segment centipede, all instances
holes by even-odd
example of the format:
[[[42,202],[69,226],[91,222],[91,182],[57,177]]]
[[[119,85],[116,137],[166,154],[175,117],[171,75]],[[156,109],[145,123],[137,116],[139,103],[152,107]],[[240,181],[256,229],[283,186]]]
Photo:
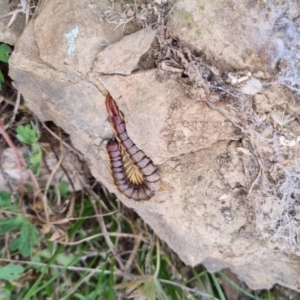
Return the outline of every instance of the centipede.
[[[112,126],[114,133],[114,137],[108,141],[106,147],[110,162],[111,171],[114,183],[120,192],[128,198],[138,201],[143,200],[148,200],[153,197],[160,186],[160,175],[158,174],[158,170],[151,159],[140,149],[136,145],[128,135],[125,122],[124,115],[119,109],[115,101],[109,93],[106,98],[106,106],[109,116],[109,120]]]

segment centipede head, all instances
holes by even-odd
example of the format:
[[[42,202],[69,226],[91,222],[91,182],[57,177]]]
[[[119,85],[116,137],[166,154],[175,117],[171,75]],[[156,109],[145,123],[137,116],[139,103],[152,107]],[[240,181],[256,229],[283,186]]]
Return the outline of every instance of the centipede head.
[[[118,108],[115,101],[109,93],[108,93],[106,97],[106,107],[109,114],[110,118],[112,118],[116,116],[120,116],[123,117],[123,115],[119,109]]]
[[[119,109],[115,101],[110,94],[107,94],[106,99],[106,106],[109,116],[109,120],[114,130],[116,138],[117,138],[118,134],[117,129],[116,130],[117,125],[124,121],[124,116],[122,112]]]

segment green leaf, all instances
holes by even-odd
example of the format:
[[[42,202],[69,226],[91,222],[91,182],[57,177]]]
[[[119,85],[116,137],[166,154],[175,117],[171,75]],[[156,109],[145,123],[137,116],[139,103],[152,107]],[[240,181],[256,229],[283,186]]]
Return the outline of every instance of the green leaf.
[[[38,238],[38,232],[36,228],[23,216],[18,215],[10,219],[5,219],[0,221],[0,235],[2,235],[13,230],[19,229],[20,233],[18,237],[13,240],[10,245],[10,249],[13,251],[18,250],[22,255],[22,256],[26,257],[30,256],[33,251],[33,246],[39,246],[40,242]]]
[[[38,175],[40,171],[42,160],[42,151],[39,145],[37,144],[33,144],[32,147],[32,153],[30,157],[29,156],[29,161],[27,165],[27,168],[32,170],[32,171],[34,175]]]
[[[5,44],[1,44],[0,47],[0,61],[7,63],[11,54],[12,50],[9,46]]]
[[[33,144],[32,147],[32,153],[31,162],[32,164],[36,164],[41,163],[42,159],[42,151],[39,145],[37,144]]]
[[[37,141],[39,137],[39,134],[34,124],[31,121],[31,123],[24,126],[22,125],[18,126],[16,130],[17,132],[17,138],[22,142],[31,145],[36,144]]]
[[[33,251],[33,247],[34,245],[39,246],[40,242],[38,238],[38,233],[37,229],[28,221],[26,219],[21,226],[21,230],[20,235],[18,238],[14,239],[10,245],[10,249],[14,251],[15,250],[19,250],[22,255],[22,256],[26,257],[30,256]]]
[[[20,265],[16,265],[9,263],[11,264],[5,265],[7,266],[0,267],[0,278],[4,280],[15,280],[19,279],[24,271],[24,268]]]
[[[24,126],[21,125],[17,127],[16,132],[17,130],[17,138],[22,142],[28,144],[32,146],[32,151],[30,155],[27,154],[23,156],[27,163],[27,169],[31,169],[34,175],[38,175],[41,167],[42,157],[42,151],[38,143],[39,135],[39,133],[32,121],[31,123]]]
[[[148,280],[150,281],[145,282],[145,284],[141,286],[140,291],[146,298],[147,299],[152,300],[156,300],[156,288],[155,284],[153,280]]]
[[[28,169],[30,169],[35,176],[39,174],[40,168],[40,166],[38,165],[34,165],[29,162],[26,167]]]
[[[59,264],[64,266],[68,266],[74,258],[74,256],[70,256],[64,253],[62,253],[58,255],[56,260]]]
[[[11,291],[7,288],[3,286],[4,287],[0,287],[0,300],[4,300],[11,299]]]
[[[0,208],[5,209],[12,207],[10,194],[8,192],[4,191],[0,191]]]
[[[8,219],[4,219],[0,221],[0,235],[2,235],[6,233],[19,228],[22,223],[24,219],[24,217],[20,216],[15,216],[15,217]]]
[[[3,84],[5,80],[4,81],[4,76],[2,72],[1,71],[0,69],[0,92],[2,88],[2,84]]]
[[[62,198],[64,198],[68,196],[69,192],[69,190],[68,183],[64,181],[60,181],[58,185],[59,191]]]

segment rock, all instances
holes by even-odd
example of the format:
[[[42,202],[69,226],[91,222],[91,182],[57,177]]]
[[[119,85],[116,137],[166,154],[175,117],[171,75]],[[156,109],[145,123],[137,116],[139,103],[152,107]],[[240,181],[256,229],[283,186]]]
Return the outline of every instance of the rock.
[[[293,1],[285,1],[276,5],[266,0],[263,4],[258,1],[254,2],[250,6],[248,1],[237,1],[227,0],[223,1],[213,0],[210,1],[206,0],[200,3],[196,0],[181,0],[176,3],[174,12],[171,16],[170,29],[174,36],[180,37],[180,43],[184,45],[189,45],[194,49],[202,53],[208,61],[213,61],[220,70],[241,69],[246,69],[252,71],[266,71],[272,73],[275,71],[276,65],[280,60],[287,56],[287,51],[282,50],[291,43],[291,37],[286,37],[284,26],[289,26],[289,33],[295,37],[293,39],[296,43],[296,38],[295,21],[293,22],[299,12],[299,8],[297,3]],[[283,20],[280,12],[287,11],[287,18]],[[289,53],[295,57],[296,53],[291,48]]]
[[[267,123],[262,124],[243,123],[234,113],[241,99],[223,98],[208,106],[205,92],[197,99],[191,98],[183,87],[186,74],[172,74],[154,69],[133,72],[139,57],[145,53],[152,41],[154,32],[146,29],[124,37],[121,28],[103,21],[98,17],[111,9],[109,1],[102,1],[97,14],[82,0],[54,1],[43,1],[37,12],[36,18],[32,19],[19,40],[10,60],[10,75],[15,81],[26,100],[26,104],[42,120],[52,120],[69,134],[74,145],[89,160],[94,176],[112,191],[126,205],[135,209],[154,230],[187,264],[194,265],[202,263],[212,272],[228,267],[253,289],[270,288],[275,282],[296,289],[299,276],[300,257],[277,250],[281,242],[265,242],[270,239],[267,224],[266,213],[260,215],[261,202],[273,203],[273,198],[264,198],[265,190],[259,190],[260,174],[278,158],[272,144],[279,145],[279,140],[263,139],[259,125],[273,133],[272,124],[266,116],[276,103],[288,103],[296,113],[300,104],[283,87],[261,91],[267,96],[257,98],[256,111],[239,116],[246,122],[246,117],[259,116],[261,107]],[[266,3],[256,3],[249,7],[248,1],[203,1],[201,6],[199,2],[182,0],[176,5],[168,31],[176,34],[183,45],[202,52],[215,68],[230,71],[247,69],[265,74],[275,72],[274,68],[283,53],[287,55],[286,39],[281,36],[284,46],[278,42],[279,37],[271,30],[286,6],[292,4],[295,11],[300,10],[290,1],[276,7]],[[112,129],[107,119],[105,96],[107,92],[111,94],[124,114],[129,136],[157,165],[161,173],[163,186],[149,202],[135,202],[120,194],[110,178],[105,145],[99,142],[112,136]],[[291,152],[280,156],[284,160],[289,157],[285,167],[290,168],[299,153],[299,144],[288,148]],[[285,130],[295,129],[287,137],[292,140],[297,127],[295,123]],[[232,106],[232,116],[224,110],[231,102],[237,106]],[[273,62],[271,51],[278,51]],[[282,199],[274,197],[280,208]],[[256,199],[249,196],[254,188]],[[261,165],[256,158],[257,152],[260,156]],[[274,38],[271,48],[267,44]],[[273,100],[264,105],[269,98]],[[126,76],[115,73],[130,74]]]
[[[129,75],[132,71],[137,65],[142,55],[149,50],[152,43],[156,34],[156,30],[151,30],[148,26],[146,29],[142,29],[137,32],[125,37],[119,41],[106,47],[98,54],[93,67],[93,71],[96,72],[108,74],[118,74]]]
[[[39,55],[40,59],[57,70],[64,72],[68,70],[85,76],[90,70],[98,53],[105,48],[108,44],[116,42],[120,40],[122,36],[122,28],[115,29],[116,26],[111,25],[104,21],[100,21],[98,15],[94,13],[94,8],[90,6],[84,1],[75,1],[67,2],[71,5],[69,6],[63,4],[56,7],[44,0],[39,8],[38,16],[34,22],[35,26],[33,28],[36,42],[39,49]],[[105,0],[98,4],[97,11],[101,12],[106,10],[110,7],[111,1]],[[70,52],[70,42],[73,42],[72,46],[74,50]],[[53,20],[49,23],[49,15]],[[79,32],[71,38],[76,32]]]

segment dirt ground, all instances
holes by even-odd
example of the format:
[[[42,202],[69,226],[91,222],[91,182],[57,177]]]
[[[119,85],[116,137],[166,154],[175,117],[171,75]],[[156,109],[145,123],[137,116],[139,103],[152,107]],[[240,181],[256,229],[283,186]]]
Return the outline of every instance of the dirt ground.
[[[70,134],[73,143],[89,160],[93,174],[127,205],[135,209],[163,240],[176,251],[184,262],[191,265],[202,263],[212,272],[228,267],[253,289],[269,288],[276,282],[297,290],[299,283],[299,224],[300,220],[299,119],[300,108],[299,87],[300,8],[296,1],[217,0],[139,1],[113,1],[92,1],[88,6],[83,0],[69,1],[56,0],[51,2],[43,1],[19,40],[10,61],[10,75],[15,81],[26,100],[27,105],[43,120],[52,120]],[[162,181],[161,188],[150,202],[134,202],[118,192],[111,179],[105,147],[101,141],[111,137],[112,133],[104,103],[107,91],[113,96],[124,115],[129,135],[139,148],[147,154],[159,168]]]

